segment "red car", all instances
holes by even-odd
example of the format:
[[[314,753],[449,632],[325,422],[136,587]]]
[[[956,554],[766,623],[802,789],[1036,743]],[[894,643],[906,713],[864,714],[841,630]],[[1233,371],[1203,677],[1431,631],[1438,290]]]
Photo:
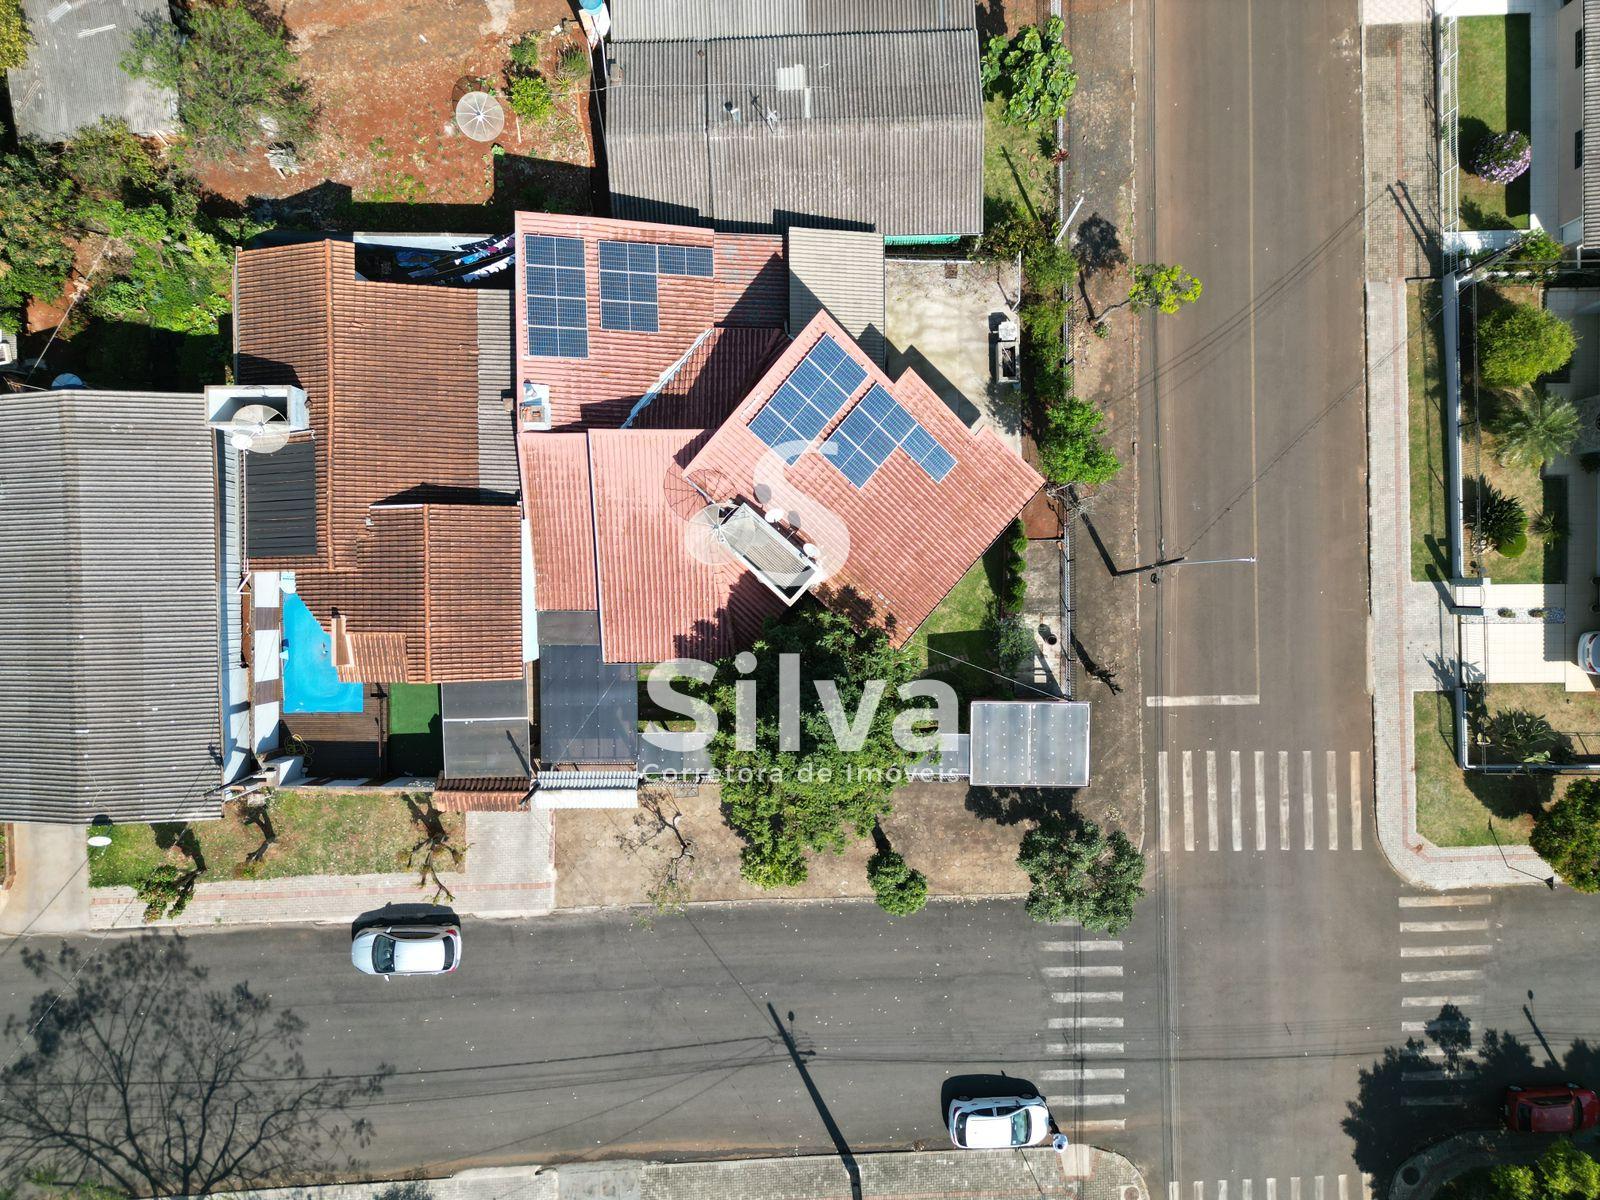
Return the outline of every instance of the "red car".
[[[1574,1133],[1594,1128],[1600,1120],[1600,1096],[1593,1090],[1574,1083],[1556,1085],[1508,1086],[1501,1106],[1505,1125],[1510,1131],[1547,1134]]]

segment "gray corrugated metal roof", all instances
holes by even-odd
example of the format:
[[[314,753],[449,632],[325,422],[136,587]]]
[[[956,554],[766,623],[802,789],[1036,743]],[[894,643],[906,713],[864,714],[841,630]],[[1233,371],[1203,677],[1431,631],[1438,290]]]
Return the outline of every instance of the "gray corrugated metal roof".
[[[22,6],[34,39],[24,66],[7,72],[18,132],[48,141],[65,141],[79,129],[106,117],[122,117],[134,133],[144,135],[175,132],[177,128],[175,95],[145,80],[133,80],[118,64],[129,47],[132,35],[146,20],[169,21],[167,0],[75,0],[70,4],[49,0],[23,0]]]
[[[254,557],[311,555],[316,552],[316,488],[314,444],[308,437],[291,443],[275,453],[264,455],[251,453],[244,456],[247,555]]]
[[[1583,243],[1589,247],[1600,247],[1600,0],[1583,0],[1583,23],[1586,39],[1594,44],[1587,48],[1584,57],[1583,127],[1585,131],[1583,170],[1584,197],[1583,202]],[[1587,136],[1587,130],[1596,130],[1594,139]],[[1557,147],[1555,153],[1567,153],[1565,147]]]
[[[512,350],[512,314],[514,295],[510,290],[481,289],[477,295],[478,366],[478,448],[480,487],[513,493],[521,490],[516,452],[514,421],[508,404],[514,387],[514,356]]]
[[[821,308],[825,308],[881,368],[885,362],[884,332],[886,305],[883,240],[880,234],[818,229],[795,228],[788,230],[786,260],[789,267],[789,327],[792,333],[804,328]]]
[[[116,820],[191,819],[217,815],[219,803],[206,795],[220,785],[221,669],[214,442],[202,396],[78,391],[8,395],[0,404],[0,819],[83,822],[102,812]]]
[[[906,769],[906,778],[921,781],[954,781],[968,778],[970,771],[970,735],[957,733],[941,734],[939,750],[922,753]]]
[[[907,236],[978,233],[982,226],[982,118],[976,33],[958,30],[615,44],[605,126],[613,208],[622,218],[710,222],[720,228],[743,230],[820,226]]]
[[[686,740],[693,735],[687,731],[656,730],[640,736],[638,773],[641,778],[668,775],[679,777],[695,778],[711,774],[713,767],[709,746],[691,750],[686,744]],[[655,739],[664,744],[658,745],[651,739]]]
[[[650,41],[924,29],[975,28],[976,5],[954,0],[808,0],[674,0],[610,0],[614,41]]]
[[[531,778],[531,728],[528,715],[527,686],[523,679],[441,684],[441,714],[443,730],[443,775],[452,778]]]
[[[1088,785],[1090,712],[1088,703],[1060,701],[984,701],[972,703],[970,716],[971,782],[978,786],[1039,787],[1082,787]]]

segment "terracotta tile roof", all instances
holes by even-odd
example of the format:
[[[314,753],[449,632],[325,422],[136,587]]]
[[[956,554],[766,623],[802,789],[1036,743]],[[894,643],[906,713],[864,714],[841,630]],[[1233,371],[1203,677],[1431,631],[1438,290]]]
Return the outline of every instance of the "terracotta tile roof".
[[[367,682],[509,678],[521,674],[519,511],[506,504],[483,504],[479,438],[479,299],[473,291],[357,280],[353,244],[326,240],[239,252],[235,337],[240,382],[294,383],[306,389],[315,451],[318,554],[293,558],[253,558],[252,567],[296,570],[298,591],[327,628],[336,608],[344,616],[351,671]],[[399,637],[404,635],[406,675],[394,675]]]
[[[595,544],[587,437],[583,433],[523,432],[519,438],[523,476],[524,503],[527,511],[536,577],[536,599],[539,610],[595,610],[598,606],[595,573]]]
[[[628,428],[707,429],[721,424],[737,407],[789,341],[781,329],[731,326],[717,328],[691,352],[669,382],[630,422]]]
[[[695,455],[685,468],[688,477],[718,499],[756,502],[759,484],[763,506],[775,504],[797,515],[800,535],[819,546],[829,578],[815,589],[820,599],[886,629],[894,643],[903,644],[1043,483],[1040,476],[987,429],[971,432],[912,370],[892,383],[825,312],[820,312],[775,363],[739,409]],[[868,374],[809,450],[788,468],[747,427],[764,403],[824,334],[831,334]],[[943,482],[937,482],[897,448],[858,490],[817,449],[874,383],[882,385],[957,461]]]
[[[516,287],[516,337],[518,382],[529,381],[549,386],[554,428],[621,427],[638,402],[708,331],[721,324],[782,329],[787,317],[787,284],[781,237],[765,235],[724,236],[703,229],[595,218],[521,212],[516,216],[516,232],[584,239],[587,288],[588,356],[584,358],[535,357],[528,352],[526,270],[519,245]],[[600,328],[598,241],[643,242],[714,249],[714,278],[663,275],[658,278],[659,332],[653,333],[618,332]],[[706,386],[736,390],[745,383],[710,378]]]
[[[781,611],[784,605],[741,565],[715,546],[708,531],[693,520],[705,503],[684,481],[679,463],[703,432],[698,430],[592,430],[588,432],[598,550],[599,602],[604,658],[610,662],[655,662],[680,656],[713,660],[748,645],[758,634],[764,619]]]
[[[532,779],[510,777],[504,778],[439,779],[433,795],[435,808],[447,812],[492,811],[519,811],[532,788]]]

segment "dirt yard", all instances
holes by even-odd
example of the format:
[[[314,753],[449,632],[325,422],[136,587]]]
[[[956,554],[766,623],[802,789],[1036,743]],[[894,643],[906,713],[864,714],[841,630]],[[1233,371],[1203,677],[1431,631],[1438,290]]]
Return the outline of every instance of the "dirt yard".
[[[740,841],[723,823],[715,786],[672,785],[643,789],[639,812],[570,810],[557,813],[553,822],[558,908],[645,905],[681,846],[671,829],[659,825],[648,803],[659,800],[664,817],[678,816],[677,827],[692,846],[693,858],[684,863],[679,878],[688,885],[681,898],[690,901],[871,897],[865,867],[875,848],[868,838],[839,855],[811,855],[809,880],[801,887],[766,893],[739,878]],[[968,788],[962,784],[910,784],[894,793],[894,812],[882,825],[892,847],[927,876],[932,896],[1023,895],[1029,883],[1015,863],[1018,846],[1037,809],[1029,798]]]
[[[261,154],[199,169],[203,184],[221,196],[241,202],[323,191],[336,197],[342,184],[357,204],[474,205],[508,201],[586,212],[589,206],[591,151],[587,76],[559,79],[557,65],[561,49],[583,39],[568,0],[287,0],[280,10],[319,114],[319,139],[300,153],[300,173],[280,179]],[[541,72],[562,95],[556,114],[537,129],[521,128],[505,102],[507,47],[531,30],[544,36]],[[492,144],[474,141],[459,133],[453,121],[454,102],[462,92],[479,88],[482,80],[496,89],[506,109],[506,127],[497,140],[504,152],[497,165]],[[519,189],[518,197],[495,196],[510,185]]]

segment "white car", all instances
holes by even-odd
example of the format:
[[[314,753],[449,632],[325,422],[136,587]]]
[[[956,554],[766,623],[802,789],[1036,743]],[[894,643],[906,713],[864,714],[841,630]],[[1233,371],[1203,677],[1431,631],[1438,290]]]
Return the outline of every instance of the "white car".
[[[459,966],[461,959],[460,930],[453,926],[385,926],[362,930],[353,938],[351,956],[353,965],[364,973],[383,976],[402,975],[430,975],[452,972]]]
[[[1577,647],[1577,663],[1587,674],[1600,675],[1600,637],[1600,631],[1592,631],[1581,634]]]
[[[1036,1093],[1021,1096],[980,1098],[958,1097],[951,1102],[948,1111],[949,1134],[956,1148],[986,1149],[1026,1147],[1040,1144],[1050,1136],[1052,1121],[1045,1102]]]

